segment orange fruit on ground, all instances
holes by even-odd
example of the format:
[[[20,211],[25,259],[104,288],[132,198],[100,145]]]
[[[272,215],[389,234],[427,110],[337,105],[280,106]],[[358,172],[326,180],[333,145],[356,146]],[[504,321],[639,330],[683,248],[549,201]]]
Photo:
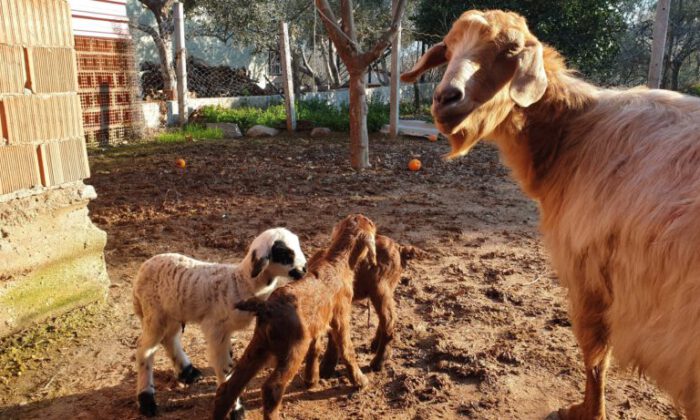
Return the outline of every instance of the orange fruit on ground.
[[[420,170],[422,165],[420,160],[416,159],[412,159],[408,164],[408,169],[415,172]]]
[[[434,134],[430,135],[426,138],[431,142],[434,142],[438,140],[438,136]]]
[[[180,158],[175,161],[176,166],[183,169],[186,167],[186,162],[184,159]]]

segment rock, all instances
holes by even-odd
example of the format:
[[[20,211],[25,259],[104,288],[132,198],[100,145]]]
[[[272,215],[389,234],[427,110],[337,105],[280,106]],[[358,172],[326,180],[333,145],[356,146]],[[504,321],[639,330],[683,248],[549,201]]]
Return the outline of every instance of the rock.
[[[206,125],[207,129],[220,129],[223,133],[224,138],[238,138],[242,137],[241,131],[237,124],[233,123],[207,123]]]
[[[247,131],[246,136],[256,138],[263,137],[272,137],[278,135],[280,131],[274,128],[268,127],[261,125],[257,125],[252,127]]]
[[[331,129],[323,127],[317,127],[312,130],[310,134],[313,138],[325,137],[329,136],[332,132]]]

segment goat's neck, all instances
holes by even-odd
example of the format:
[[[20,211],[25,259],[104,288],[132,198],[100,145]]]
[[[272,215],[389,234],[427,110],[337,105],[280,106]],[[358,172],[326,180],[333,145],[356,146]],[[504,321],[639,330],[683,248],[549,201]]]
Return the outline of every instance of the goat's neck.
[[[569,75],[564,71],[554,73],[548,74],[549,84],[544,96],[536,103],[527,108],[515,107],[506,120],[498,129],[495,136],[500,150],[526,194],[541,201],[553,185],[558,183],[555,168],[564,152],[572,146],[572,140],[566,137],[572,120],[586,111],[595,102],[596,88]]]

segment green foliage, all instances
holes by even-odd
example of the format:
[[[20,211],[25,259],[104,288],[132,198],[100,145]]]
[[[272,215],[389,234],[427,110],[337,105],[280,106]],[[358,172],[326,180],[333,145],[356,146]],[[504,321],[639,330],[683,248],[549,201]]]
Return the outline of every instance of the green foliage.
[[[525,0],[421,0],[412,19],[419,34],[418,39],[431,43],[438,41],[448,32],[452,24],[464,11],[472,9],[500,9],[513,11],[521,14],[527,19],[530,29],[540,40],[553,46],[566,57],[570,65],[588,76],[604,77],[619,49],[618,34],[626,28],[620,8],[621,0],[543,0],[539,1]]]
[[[286,119],[286,111],[284,105],[274,105],[264,109],[252,107],[227,108],[210,106],[202,108],[201,114],[205,122],[225,122],[236,123],[244,133],[251,127],[259,124],[274,127],[282,124]],[[347,104],[336,107],[320,100],[297,101],[297,119],[311,121],[316,127],[327,127],[334,131],[349,132],[349,108]],[[384,124],[388,123],[389,115],[389,106],[378,101],[369,101],[368,106],[367,124],[370,132],[379,131]]]
[[[700,83],[698,83],[689,87],[687,92],[692,95],[700,97]]]
[[[155,136],[155,141],[162,143],[171,143],[184,142],[189,138],[197,140],[212,139],[219,139],[223,138],[223,133],[221,129],[210,129],[200,125],[189,125],[182,129],[172,130],[161,133]]]

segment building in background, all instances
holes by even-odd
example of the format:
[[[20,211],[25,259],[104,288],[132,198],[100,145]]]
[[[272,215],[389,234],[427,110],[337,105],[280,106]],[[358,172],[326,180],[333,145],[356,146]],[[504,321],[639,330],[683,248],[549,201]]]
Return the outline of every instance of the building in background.
[[[118,143],[141,136],[143,121],[140,105],[140,90],[137,69],[134,60],[134,52],[129,29],[129,21],[127,15],[127,0],[69,0],[73,22],[73,31],[77,61],[79,93],[83,112],[83,123],[87,142],[103,145]]]
[[[88,216],[88,202],[96,197],[94,189],[82,183],[90,175],[78,82],[70,6],[66,0],[0,0],[0,337],[45,318],[105,297],[109,281],[107,276],[103,252],[107,235],[93,225]]]

